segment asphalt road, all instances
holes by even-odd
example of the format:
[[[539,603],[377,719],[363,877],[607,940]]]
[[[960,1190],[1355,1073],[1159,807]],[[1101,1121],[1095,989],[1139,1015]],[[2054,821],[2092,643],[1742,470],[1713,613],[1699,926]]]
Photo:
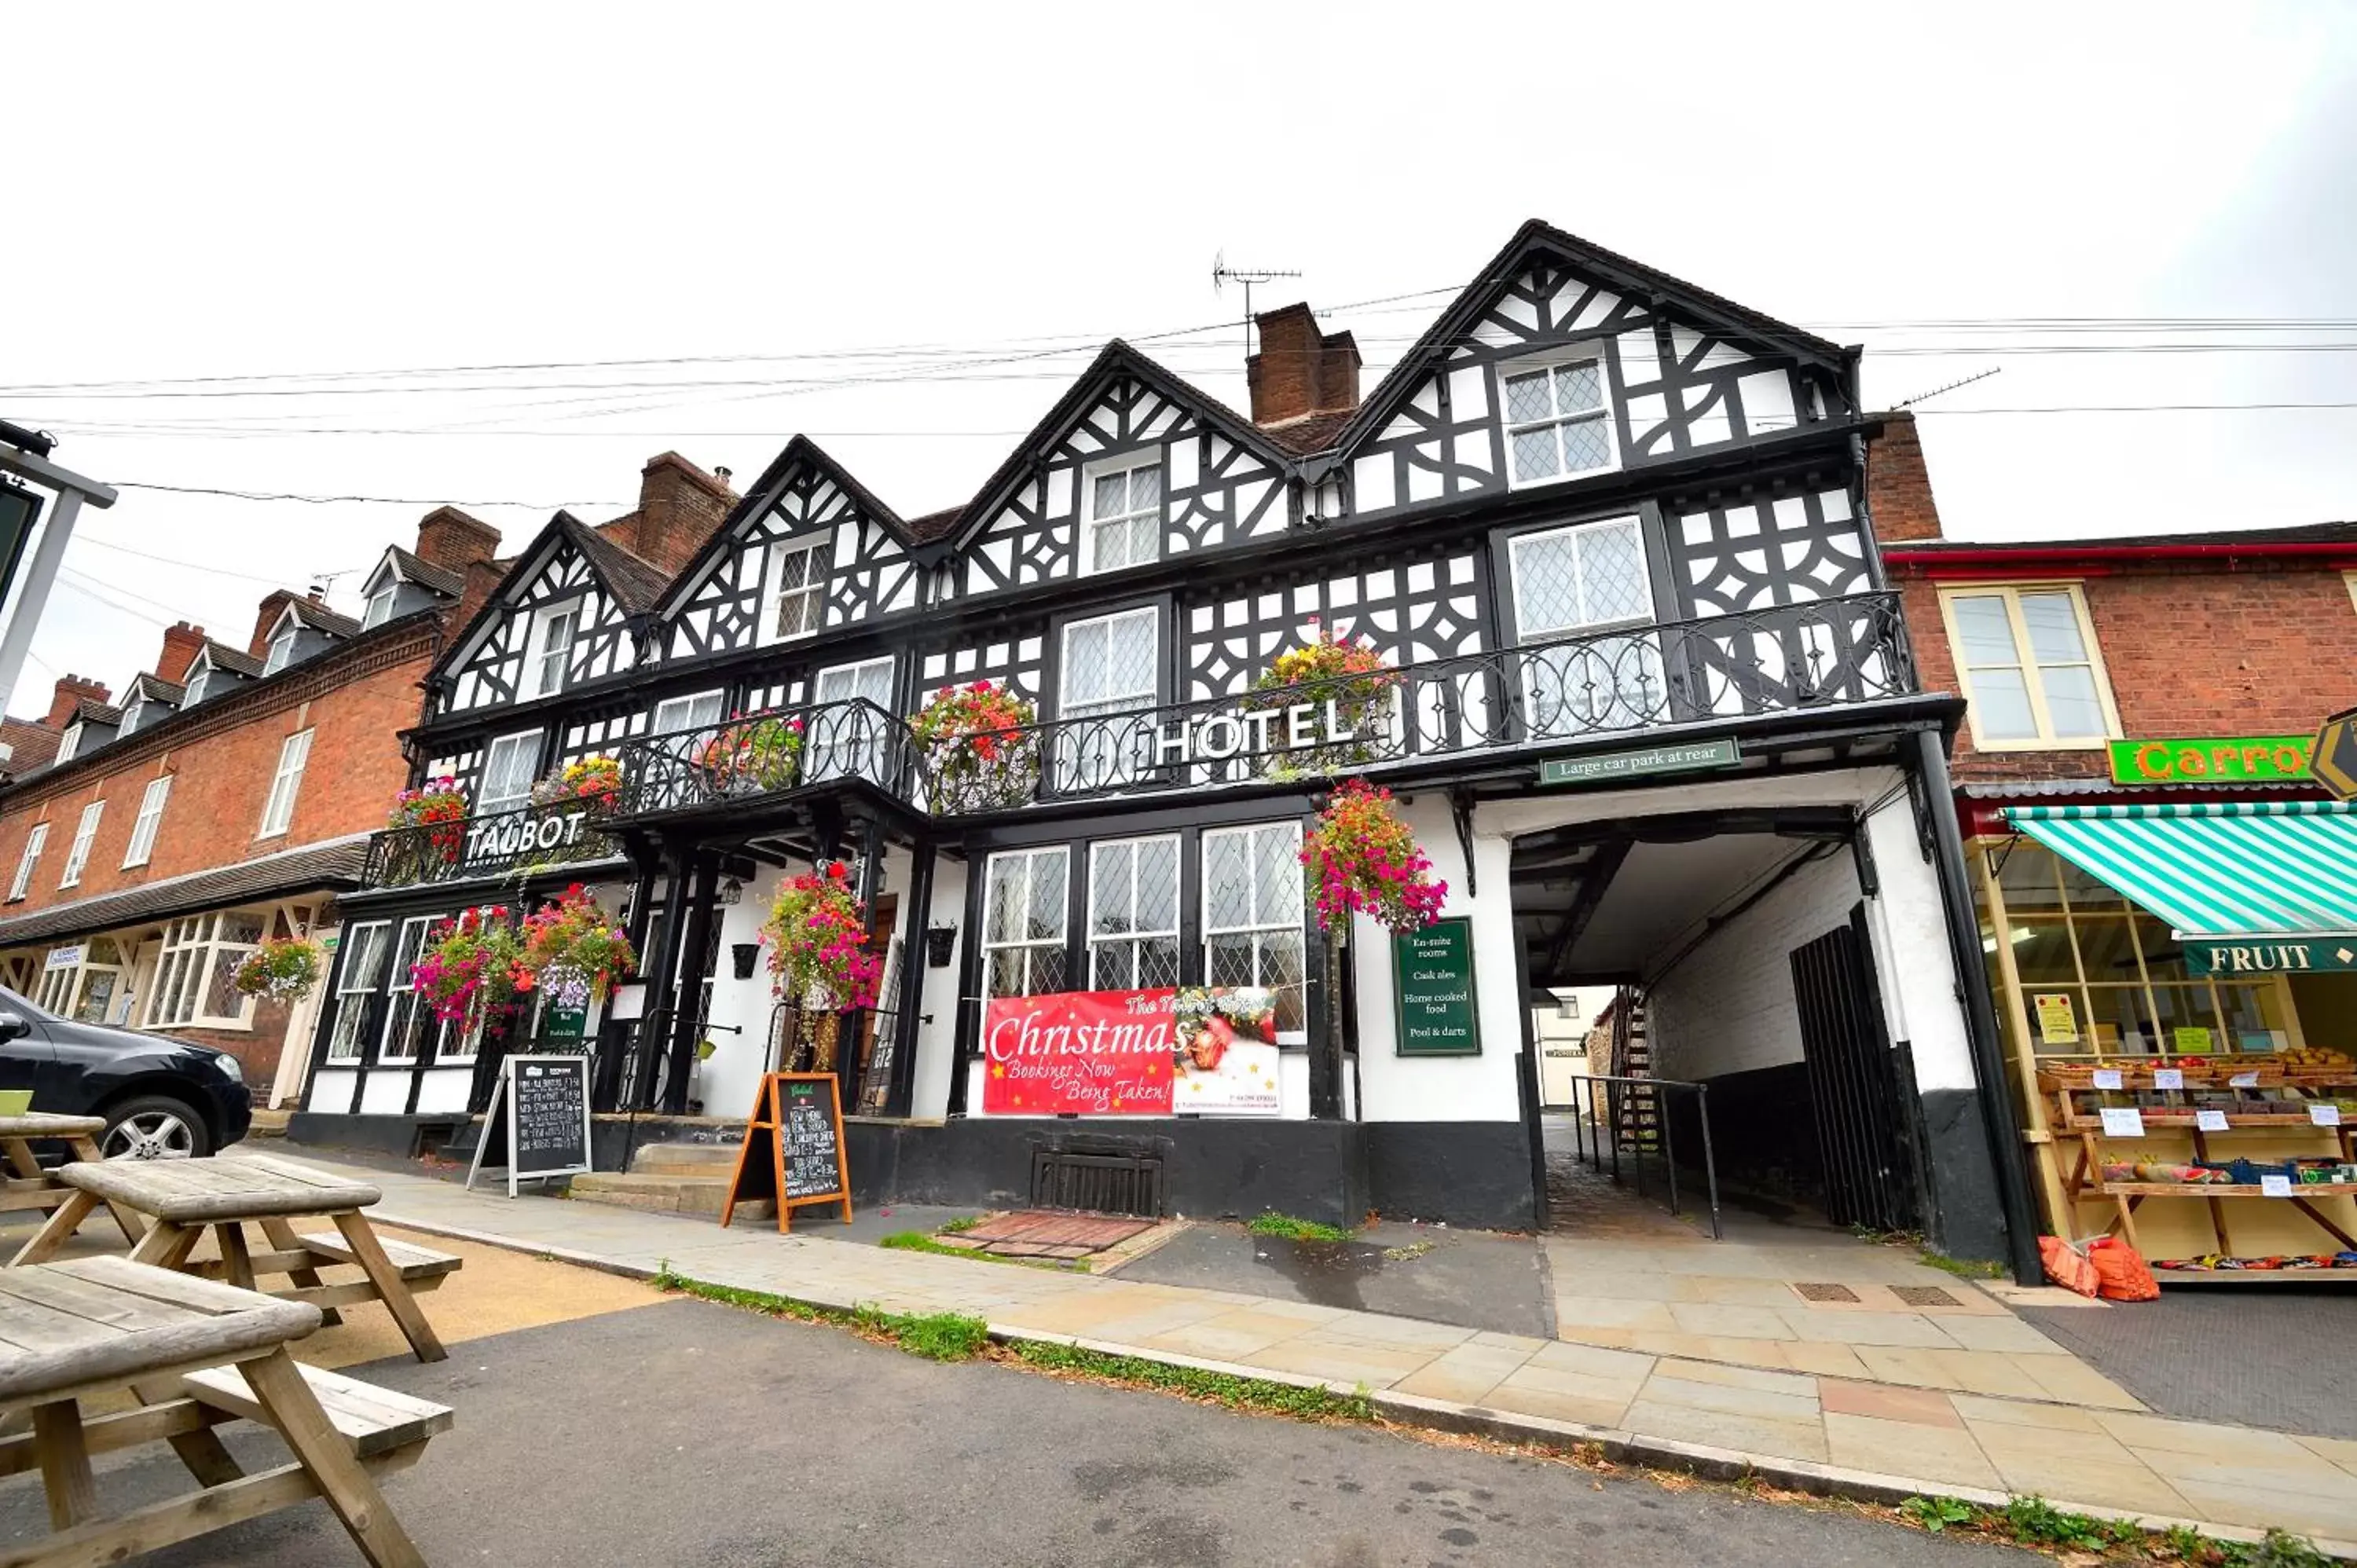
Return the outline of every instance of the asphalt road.
[[[1562,1466],[1442,1447],[1373,1431],[1235,1413],[1143,1391],[1068,1383],[991,1364],[937,1365],[828,1329],[683,1300],[471,1340],[436,1367],[399,1359],[352,1369],[356,1375],[452,1404],[458,1424],[387,1488],[390,1502],[434,1564],[779,1568],[782,1564],[1135,1565],[1299,1564],[1325,1568],[1518,1563],[1648,1565],[1995,1564],[2024,1555],[1707,1488],[1674,1492],[1641,1479],[1592,1477]],[[315,1502],[141,1561],[157,1567],[320,1568],[361,1561],[322,1503]],[[100,1464],[101,1499],[113,1508],[182,1486],[176,1463],[164,1456]],[[21,1541],[47,1526],[37,1479],[0,1482],[0,1540]],[[250,1463],[268,1461],[275,1441],[248,1426],[231,1444]]]

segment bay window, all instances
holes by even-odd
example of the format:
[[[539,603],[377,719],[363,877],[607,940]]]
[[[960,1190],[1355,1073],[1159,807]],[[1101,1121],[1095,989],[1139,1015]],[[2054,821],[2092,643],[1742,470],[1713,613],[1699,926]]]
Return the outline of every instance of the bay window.
[[[1098,990],[1146,989],[1176,985],[1179,979],[1178,904],[1179,839],[1173,836],[1092,843],[1087,893],[1089,986]]]
[[[337,1010],[333,1030],[325,1055],[327,1061],[356,1061],[361,1057],[370,1002],[384,977],[391,943],[390,923],[377,920],[347,928],[343,937],[344,953],[336,988]]]
[[[149,1029],[188,1026],[242,1029],[250,1026],[253,1000],[234,987],[235,972],[262,941],[266,928],[264,915],[250,910],[231,910],[183,918],[168,924],[143,1025]]]

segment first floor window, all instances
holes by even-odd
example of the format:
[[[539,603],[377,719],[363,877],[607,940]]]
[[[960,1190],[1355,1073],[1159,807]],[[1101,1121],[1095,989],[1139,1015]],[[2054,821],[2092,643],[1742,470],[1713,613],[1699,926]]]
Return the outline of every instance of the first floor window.
[[[987,996],[1017,996],[1051,993],[1069,990],[1066,972],[1069,852],[1065,846],[993,854],[988,864],[985,898],[984,989]]]
[[[1163,488],[1159,459],[1122,470],[1091,474],[1088,485],[1088,516],[1085,528],[1083,572],[1103,572],[1153,561],[1160,556]]]
[[[1523,698],[1533,733],[1554,736],[1662,722],[1668,717],[1666,682],[1658,641],[1652,635],[1609,636],[1598,633],[1653,621],[1653,604],[1640,521],[1631,515],[1515,536],[1508,547],[1517,630],[1523,648]]]
[[[725,703],[723,691],[716,690],[693,695],[666,698],[657,703],[651,720],[651,732],[658,736],[701,729],[717,724],[723,715]]]
[[[1943,593],[1960,677],[1975,742],[1986,748],[2095,746],[2113,734],[2108,693],[2080,591],[2071,585],[2037,587],[1994,587]]]
[[[150,781],[145,787],[123,865],[124,869],[145,865],[151,857],[163,813],[168,800],[173,776],[167,774]]]
[[[1090,988],[1099,990],[1152,989],[1176,985],[1179,982],[1178,911],[1179,841],[1175,836],[1092,843],[1087,895]]]
[[[1275,1023],[1281,1043],[1299,1042],[1306,1029],[1304,929],[1307,908],[1300,861],[1301,830],[1297,822],[1206,831],[1201,837],[1202,925],[1205,983],[1212,986],[1259,986],[1274,993]]]
[[[361,1056],[371,998],[383,981],[391,942],[390,923],[378,921],[348,928],[343,936],[343,965],[337,983],[337,1015],[326,1055],[328,1060],[357,1060]]]
[[[264,916],[253,911],[231,910],[180,918],[168,924],[144,1024],[151,1028],[195,1025],[233,1028],[249,1027],[253,999],[238,992],[233,982],[238,968],[262,940],[266,929]]]
[[[314,731],[303,730],[285,738],[257,837],[272,837],[289,832]]]
[[[1590,358],[1521,370],[1508,369],[1501,378],[1513,480],[1517,484],[1566,478],[1614,467],[1615,456],[1601,361]]]
[[[1058,716],[1062,722],[1056,745],[1056,788],[1069,791],[1123,784],[1133,780],[1149,759],[1154,725],[1136,716],[1136,710],[1151,708],[1159,695],[1157,607],[1146,607],[1065,625],[1060,640]]]
[[[22,900],[27,894],[29,884],[44,849],[48,831],[48,822],[37,822],[29,831],[12,880],[8,896],[10,901]]]
[[[535,730],[499,737],[492,742],[484,760],[476,800],[477,815],[487,815],[521,807],[528,803],[539,762],[541,731]]]
[[[86,864],[102,815],[104,801],[89,802],[81,811],[59,882],[60,888],[77,886]]]
[[[856,774],[874,778],[881,769],[887,725],[891,720],[895,663],[888,657],[821,671],[813,684],[813,711],[807,721],[804,777],[814,780]]]

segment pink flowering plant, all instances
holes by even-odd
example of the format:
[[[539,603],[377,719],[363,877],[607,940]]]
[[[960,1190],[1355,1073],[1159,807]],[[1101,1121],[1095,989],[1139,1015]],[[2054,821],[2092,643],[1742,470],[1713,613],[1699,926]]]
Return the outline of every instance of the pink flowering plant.
[[[882,961],[864,949],[867,937],[866,910],[851,890],[848,867],[837,861],[782,881],[759,931],[776,995],[786,1002],[844,1009],[866,1009],[877,1004]]]
[[[517,993],[532,990],[536,979],[532,970],[523,964],[523,942],[509,920],[509,909],[500,905],[487,910],[471,908],[432,928],[412,971],[412,984],[429,1000],[436,1019],[462,1023],[513,1004]]]
[[[522,949],[516,966],[533,975],[532,987],[539,990],[552,1007],[569,1010],[584,1008],[592,999],[602,1000],[614,984],[628,979],[635,970],[636,955],[619,920],[608,915],[581,884],[572,884],[560,899],[545,904],[525,919],[521,934]]]
[[[260,996],[272,1003],[290,1003],[306,997],[317,983],[323,968],[323,952],[317,943],[299,939],[274,939],[264,941],[241,962],[232,979],[238,992]]]
[[[1270,771],[1279,777],[1337,772],[1380,758],[1382,736],[1390,719],[1392,693],[1403,678],[1390,660],[1364,639],[1352,639],[1349,624],[1329,625],[1309,617],[1302,643],[1279,652],[1242,701],[1251,710],[1280,710],[1305,703],[1316,710],[1318,724],[1336,735],[1347,732],[1352,738],[1287,750],[1271,761]]]
[[[770,714],[746,715],[732,714],[730,723],[693,755],[717,791],[726,793],[764,792],[790,788],[797,778],[805,738],[803,720]]]
[[[1389,790],[1353,778],[1338,787],[1306,841],[1300,856],[1321,929],[1331,929],[1353,913],[1366,913],[1392,932],[1402,933],[1422,929],[1438,919],[1448,886],[1431,878],[1432,865],[1399,812]]]
[[[623,767],[618,758],[599,753],[567,763],[533,784],[530,794],[533,804],[545,807],[582,805],[599,814],[610,812],[618,803],[623,783]]]
[[[952,811],[980,811],[1022,804],[1031,799],[1040,776],[1035,705],[1014,692],[985,679],[963,686],[951,686],[935,693],[908,724],[924,757],[937,808]]]

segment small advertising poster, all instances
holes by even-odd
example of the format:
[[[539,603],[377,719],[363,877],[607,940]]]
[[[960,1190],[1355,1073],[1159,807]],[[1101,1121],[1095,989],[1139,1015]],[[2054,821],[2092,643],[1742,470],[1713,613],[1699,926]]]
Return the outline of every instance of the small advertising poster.
[[[2072,997],[2068,993],[2037,993],[2032,999],[2042,1044],[2078,1044],[2081,1037],[2076,1021]]]
[[[1173,990],[1164,988],[1139,991],[1070,993],[991,999],[985,1004],[983,1036],[985,1113],[1021,1115],[1168,1115],[1172,1112],[1174,1060]]]
[[[1275,1040],[1274,994],[1259,987],[1182,987],[1175,995],[1176,1029],[1171,1110],[1184,1114],[1279,1115],[1279,1049]]]

